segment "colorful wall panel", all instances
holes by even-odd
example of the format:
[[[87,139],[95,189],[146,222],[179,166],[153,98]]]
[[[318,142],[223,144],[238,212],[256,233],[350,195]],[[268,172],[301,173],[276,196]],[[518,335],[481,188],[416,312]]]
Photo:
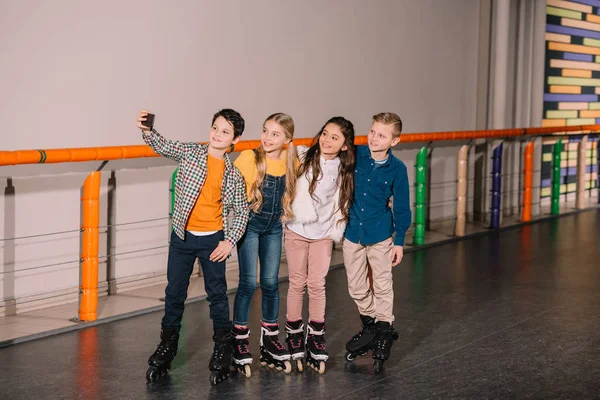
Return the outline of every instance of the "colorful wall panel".
[[[600,0],[547,0],[546,53],[543,126],[583,125],[600,123]],[[562,138],[565,150],[562,155],[561,172],[562,178],[561,193],[576,192],[576,175],[577,147],[581,136],[566,136]],[[552,147],[558,138],[553,137],[544,139],[542,148],[541,197],[549,197],[552,165]],[[586,180],[588,190],[597,187],[597,164],[596,160],[597,136],[590,136],[586,160]]]

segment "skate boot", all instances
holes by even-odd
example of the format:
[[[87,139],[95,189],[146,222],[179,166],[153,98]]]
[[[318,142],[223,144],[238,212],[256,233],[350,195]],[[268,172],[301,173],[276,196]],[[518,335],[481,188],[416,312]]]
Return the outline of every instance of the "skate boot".
[[[292,364],[295,364],[297,372],[303,372],[304,368],[305,346],[304,326],[302,320],[296,321],[287,321],[285,328],[287,336],[286,339],[290,356],[292,360]]]
[[[279,324],[266,324],[261,321],[260,354],[260,362],[263,366],[267,365],[272,368],[289,373],[293,370],[290,361],[290,354],[278,338],[279,330]]]
[[[319,322],[309,321],[308,328],[308,332],[306,340],[306,347],[307,355],[306,359],[307,365],[319,372],[319,374],[323,374],[325,371],[325,363],[328,359],[328,354],[325,348],[325,322]]]
[[[377,335],[377,327],[375,322],[375,318],[363,315],[359,315],[362,323],[361,330],[348,341],[346,345],[347,352],[345,356],[347,361],[352,362],[359,355],[364,356],[372,347],[372,345]]]
[[[161,329],[161,340],[155,352],[149,357],[148,361],[149,367],[146,374],[146,378],[148,382],[156,381],[163,376],[170,370],[172,361],[175,357],[177,353],[178,347],[179,334],[176,329]]]
[[[213,338],[214,344],[214,349],[209,364],[209,368],[211,372],[210,377],[210,382],[213,387],[229,377],[230,371],[230,366],[232,365],[233,335],[230,329],[215,329]]]
[[[391,349],[394,341],[398,339],[399,335],[398,332],[394,331],[393,327],[389,322],[377,321],[377,337],[373,345],[372,355],[374,360],[374,372],[378,373],[382,370],[384,362],[390,357]]]
[[[249,378],[251,375],[251,368],[250,366],[253,360],[249,348],[249,340],[248,340],[250,332],[248,328],[240,328],[234,327],[233,330],[234,339],[233,352],[233,366],[244,375]]]

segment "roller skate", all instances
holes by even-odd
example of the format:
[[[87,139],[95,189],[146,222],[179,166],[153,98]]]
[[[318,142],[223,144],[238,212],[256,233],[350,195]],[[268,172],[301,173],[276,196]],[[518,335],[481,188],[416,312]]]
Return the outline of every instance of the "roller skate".
[[[319,374],[324,374],[326,368],[325,363],[328,359],[328,354],[325,348],[325,339],[324,335],[325,331],[325,322],[319,322],[309,321],[308,328],[308,332],[306,340],[306,346],[307,354],[306,361],[307,365],[319,372]]]
[[[279,324],[276,323],[267,325],[261,321],[260,354],[260,363],[264,366],[268,365],[271,368],[288,373],[292,372],[292,366],[289,360],[290,358],[290,354],[278,338],[279,330]]]
[[[155,352],[149,357],[148,361],[149,367],[146,373],[146,378],[148,382],[156,381],[166,374],[170,370],[172,361],[175,357],[177,353],[178,347],[179,334],[176,329],[161,329],[161,340]]]
[[[233,330],[234,339],[233,352],[233,367],[247,377],[251,377],[251,368],[250,366],[253,360],[249,348],[249,340],[248,340],[250,332],[248,328],[240,328],[234,327]]]
[[[229,377],[230,371],[230,367],[232,364],[232,353],[233,335],[230,329],[215,329],[213,338],[214,344],[214,349],[209,364],[209,368],[211,372],[210,377],[210,382],[212,386],[214,386],[220,383]]]
[[[295,364],[297,372],[303,372],[304,368],[305,346],[304,326],[302,320],[296,321],[287,321],[285,328],[287,334],[286,341],[288,346],[288,350],[293,364]]]
[[[346,347],[347,351],[345,355],[346,360],[350,362],[354,361],[357,356],[365,356],[372,347],[373,343],[377,335],[377,326],[375,322],[375,318],[363,315],[359,315],[362,323],[361,330],[356,334],[347,342]]]
[[[372,353],[374,361],[374,373],[378,373],[382,370],[384,362],[389,358],[393,342],[398,339],[399,335],[398,332],[394,331],[393,327],[389,322],[377,321],[377,328],[378,331],[376,340],[373,344],[373,348]]]

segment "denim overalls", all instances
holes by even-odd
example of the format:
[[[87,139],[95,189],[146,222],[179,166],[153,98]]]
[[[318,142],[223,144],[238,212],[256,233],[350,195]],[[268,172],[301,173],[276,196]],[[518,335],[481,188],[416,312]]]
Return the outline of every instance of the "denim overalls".
[[[283,213],[282,206],[282,198],[285,191],[285,175],[278,177],[266,174],[260,189],[263,197],[263,204],[259,213],[251,212],[246,232],[238,243],[239,283],[234,305],[234,324],[246,326],[248,322],[248,316],[251,300],[256,286],[257,278],[258,261],[260,258],[260,284],[262,291],[262,320],[266,323],[274,323],[278,322],[279,302],[278,280],[282,246],[282,230],[281,217]]]

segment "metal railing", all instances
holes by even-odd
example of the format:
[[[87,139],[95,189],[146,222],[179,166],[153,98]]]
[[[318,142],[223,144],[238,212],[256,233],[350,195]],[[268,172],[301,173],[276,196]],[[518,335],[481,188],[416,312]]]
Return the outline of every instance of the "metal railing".
[[[431,143],[439,141],[460,141],[482,139],[501,140],[507,138],[522,138],[528,142],[520,155],[523,171],[519,171],[522,185],[522,201],[520,205],[522,222],[530,221],[532,217],[534,158],[534,142],[530,140],[537,136],[575,133],[583,135],[582,140],[578,143],[576,208],[584,208],[583,193],[585,189],[587,134],[600,131],[600,125],[573,126],[473,131],[442,132],[402,134],[400,143],[415,143],[424,142],[428,144],[418,150],[415,166],[415,202],[413,246],[423,245],[425,240],[428,188],[432,185],[428,180],[428,155]],[[109,227],[100,225],[100,201],[101,171],[90,172],[84,183],[81,198],[80,256],[79,319],[84,322],[97,320],[99,244],[100,229]],[[47,163],[64,163],[157,157],[150,147],[145,145],[39,150],[0,151],[0,166]],[[457,167],[455,207],[455,236],[465,236],[468,195],[468,165],[469,145],[460,145],[457,155]],[[501,208],[502,147],[502,142],[493,147],[491,209],[491,228],[499,228]],[[551,206],[551,214],[560,213],[561,162],[562,144],[560,140],[554,145]],[[229,152],[236,152],[255,148],[261,144],[259,140],[239,141]],[[295,145],[312,145],[313,138],[294,139]],[[358,146],[367,144],[367,136],[357,136],[355,142]],[[56,234],[29,235],[27,238]],[[1,274],[15,273],[20,270],[6,271]],[[52,265],[76,263],[76,260]],[[5,238],[0,241],[13,240],[16,238]],[[65,231],[57,233],[71,233],[77,231]],[[173,188],[175,183],[173,174],[172,182]],[[109,255],[104,258],[115,257]]]

